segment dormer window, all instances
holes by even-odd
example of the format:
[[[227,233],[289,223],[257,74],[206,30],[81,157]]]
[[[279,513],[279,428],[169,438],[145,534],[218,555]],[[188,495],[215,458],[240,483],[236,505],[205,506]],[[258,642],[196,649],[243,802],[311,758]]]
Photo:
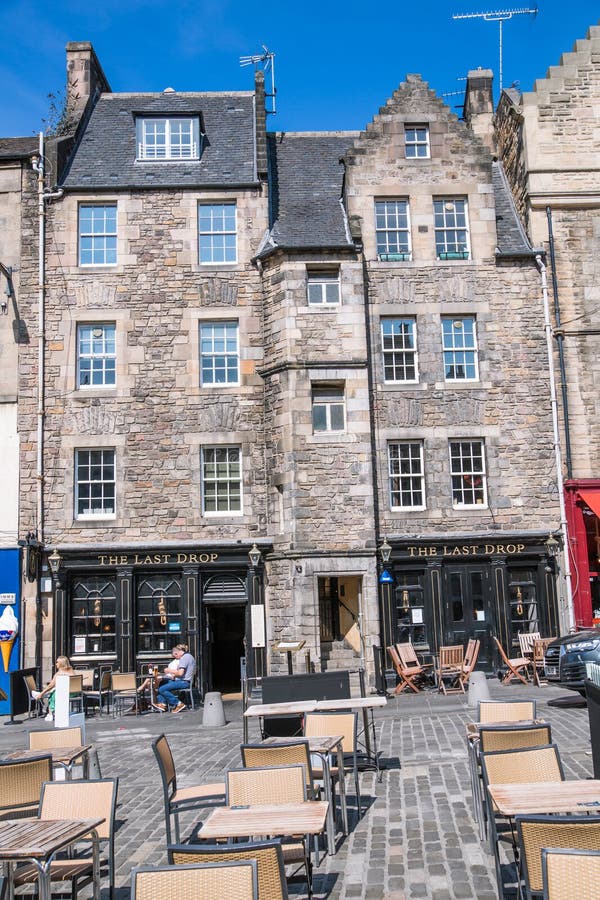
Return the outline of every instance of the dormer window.
[[[136,121],[137,132],[137,160],[178,160],[199,159],[200,155],[199,132],[199,119],[192,117],[163,118],[156,117],[140,118]]]

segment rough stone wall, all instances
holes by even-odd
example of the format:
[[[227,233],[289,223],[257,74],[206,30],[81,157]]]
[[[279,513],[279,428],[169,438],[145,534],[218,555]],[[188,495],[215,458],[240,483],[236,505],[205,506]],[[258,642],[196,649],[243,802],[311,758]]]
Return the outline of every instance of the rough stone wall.
[[[523,145],[523,116],[518,104],[507,93],[503,91],[494,118],[495,140],[499,158],[503,164],[511,189],[517,211],[526,228],[528,228],[527,175]]]

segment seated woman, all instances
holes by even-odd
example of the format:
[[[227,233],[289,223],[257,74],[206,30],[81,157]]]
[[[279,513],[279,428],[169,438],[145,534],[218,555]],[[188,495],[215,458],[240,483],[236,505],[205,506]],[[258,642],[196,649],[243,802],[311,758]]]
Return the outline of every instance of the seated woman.
[[[175,655],[165,668],[160,676],[156,675],[147,677],[137,689],[138,694],[143,695],[150,687],[153,681],[156,693],[160,687],[176,678],[180,665],[179,660]],[[185,652],[187,652],[187,645],[182,644],[172,649],[172,653],[179,648],[183,649],[185,646]]]
[[[41,699],[48,695],[48,712],[45,718],[48,721],[54,721],[56,676],[61,675],[75,675],[76,673],[72,667],[69,658],[65,656],[59,656],[55,662],[56,670],[55,675],[42,691],[32,691],[32,696],[36,699]]]

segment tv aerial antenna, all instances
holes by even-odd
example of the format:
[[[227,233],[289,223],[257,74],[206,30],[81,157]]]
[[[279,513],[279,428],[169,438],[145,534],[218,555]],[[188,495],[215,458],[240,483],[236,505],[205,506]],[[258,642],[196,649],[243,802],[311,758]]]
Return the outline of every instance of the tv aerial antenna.
[[[271,51],[264,45],[262,45],[264,53],[260,54],[245,56],[241,56],[239,61],[241,67],[253,65],[257,68],[260,64],[265,74],[270,71],[271,75],[271,91],[264,96],[271,98],[271,109],[266,109],[267,114],[276,114],[276,94],[274,66],[275,53]]]
[[[536,15],[538,11],[537,6],[530,8],[522,8],[473,13],[457,14],[452,15],[452,19],[466,19],[481,18],[485,21],[492,22],[498,22],[499,28],[499,90],[502,91],[503,80],[503,22],[509,20],[514,16],[523,14]]]

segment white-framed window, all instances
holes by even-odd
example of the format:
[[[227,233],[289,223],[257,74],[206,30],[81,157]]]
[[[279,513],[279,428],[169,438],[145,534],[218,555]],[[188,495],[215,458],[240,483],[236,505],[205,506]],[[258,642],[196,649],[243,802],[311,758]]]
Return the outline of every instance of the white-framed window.
[[[115,449],[75,449],[75,519],[98,518],[115,518],[115,504],[116,484],[115,459],[116,453]]]
[[[390,508],[395,509],[404,508],[425,509],[425,492],[423,446],[422,441],[401,441],[388,444],[388,464]]]
[[[340,304],[340,275],[339,268],[334,269],[307,270],[307,291],[308,303],[312,305],[331,306]]]
[[[237,321],[229,322],[201,322],[199,326],[201,385],[205,386],[216,385],[239,385],[239,326]]]
[[[198,212],[199,230],[199,259],[201,264],[235,263],[237,259],[237,245],[236,202],[227,202],[225,203],[200,203]]]
[[[197,117],[150,117],[136,119],[137,145],[137,160],[181,160],[198,159],[200,155],[199,136],[199,121]]]
[[[444,317],[441,322],[442,328],[443,359],[444,363],[444,376],[446,381],[478,380],[478,353],[475,317]]]
[[[467,200],[463,198],[441,198],[434,201],[434,224],[436,251],[437,258],[445,260],[454,259],[470,259],[470,251],[467,208]]]
[[[405,199],[396,199],[392,200],[375,200],[375,218],[377,255],[379,260],[388,261],[402,261],[411,259],[411,248],[409,210],[409,202]]]
[[[451,440],[449,444],[451,482],[453,507],[457,508],[481,506],[487,506],[487,493],[484,440]]]
[[[333,432],[343,432],[345,428],[345,394],[343,386],[333,385],[314,385],[312,389],[312,420],[314,433]]]
[[[77,388],[89,388],[114,387],[116,380],[116,345],[115,340],[116,328],[114,323],[80,323],[77,327]]]
[[[405,127],[405,154],[407,158],[430,158],[429,129],[428,125],[411,125],[407,124]]]
[[[410,382],[418,382],[418,363],[416,333],[416,320],[412,318],[383,318],[381,322],[381,332],[384,378],[385,383]]]
[[[96,205],[80,204],[79,209],[79,264],[83,266],[91,266],[114,265],[117,261],[117,204]]]
[[[242,510],[242,485],[241,448],[233,446],[204,447],[201,452],[202,480],[202,494],[203,514],[207,515],[230,514],[239,514]]]

